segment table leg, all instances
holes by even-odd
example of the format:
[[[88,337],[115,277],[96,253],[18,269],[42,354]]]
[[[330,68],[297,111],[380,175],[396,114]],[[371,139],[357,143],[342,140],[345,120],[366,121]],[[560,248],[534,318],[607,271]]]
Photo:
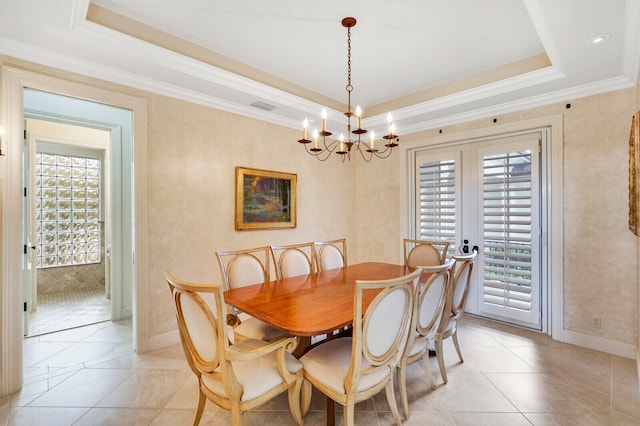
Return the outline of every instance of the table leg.
[[[311,342],[311,337],[307,336],[298,336],[298,345],[292,354],[293,354],[295,358],[299,359],[305,353],[306,349],[310,346]]]
[[[326,398],[327,400],[327,405],[326,410],[327,416],[327,420],[326,422],[327,426],[334,426],[335,424],[335,405],[333,400],[327,396]]]

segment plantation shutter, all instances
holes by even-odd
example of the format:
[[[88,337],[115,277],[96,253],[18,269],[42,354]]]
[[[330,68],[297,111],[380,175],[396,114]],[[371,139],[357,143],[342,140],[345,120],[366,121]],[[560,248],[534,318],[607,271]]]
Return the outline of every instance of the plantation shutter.
[[[456,216],[456,158],[449,158],[419,164],[419,197],[417,238],[432,241],[450,241],[449,252],[453,252],[455,248]]]
[[[483,296],[485,304],[532,313],[532,240],[537,238],[537,226],[532,226],[533,210],[537,204],[532,189],[532,148],[492,154],[485,154],[482,161],[483,167],[483,211],[484,215],[483,236],[484,255],[482,259],[484,268],[484,281]]]

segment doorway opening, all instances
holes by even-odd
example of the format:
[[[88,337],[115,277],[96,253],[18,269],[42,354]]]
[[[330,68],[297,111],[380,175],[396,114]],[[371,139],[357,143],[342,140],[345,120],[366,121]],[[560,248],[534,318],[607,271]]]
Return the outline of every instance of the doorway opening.
[[[121,147],[127,137],[122,130],[124,122],[131,128],[131,112],[115,107],[33,89],[25,88],[23,92],[23,114],[25,127],[23,153],[23,185],[26,193],[23,201],[25,252],[25,265],[23,277],[24,317],[24,335],[28,337],[104,321],[131,318],[132,280],[119,280],[116,286],[111,285],[112,274],[127,269],[123,257],[119,255],[128,244],[122,239],[123,231],[122,212],[114,210],[127,182],[122,164],[129,160]],[[116,247],[116,256],[112,256],[112,246]]]
[[[80,125],[30,118],[31,114],[25,114],[26,141],[25,148],[26,225],[30,250],[28,262],[30,266],[25,285],[27,308],[24,331],[26,338],[110,320],[111,316],[110,255],[110,234],[104,231],[110,228],[109,218],[110,192],[110,132],[90,125]]]

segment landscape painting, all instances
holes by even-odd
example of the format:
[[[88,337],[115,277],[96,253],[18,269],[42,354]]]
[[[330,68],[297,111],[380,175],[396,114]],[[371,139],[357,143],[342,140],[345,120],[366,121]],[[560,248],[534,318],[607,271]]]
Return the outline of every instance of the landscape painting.
[[[297,178],[296,174],[248,168],[237,166],[236,171],[236,215],[235,226],[236,230],[253,229],[286,228],[296,227],[296,192]]]

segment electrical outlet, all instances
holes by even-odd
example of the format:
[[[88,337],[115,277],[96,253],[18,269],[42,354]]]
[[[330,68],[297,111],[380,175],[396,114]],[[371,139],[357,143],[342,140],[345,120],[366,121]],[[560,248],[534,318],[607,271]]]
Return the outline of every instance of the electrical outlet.
[[[591,320],[591,325],[593,328],[600,329],[601,327],[601,318],[599,317],[595,317],[594,315]]]

